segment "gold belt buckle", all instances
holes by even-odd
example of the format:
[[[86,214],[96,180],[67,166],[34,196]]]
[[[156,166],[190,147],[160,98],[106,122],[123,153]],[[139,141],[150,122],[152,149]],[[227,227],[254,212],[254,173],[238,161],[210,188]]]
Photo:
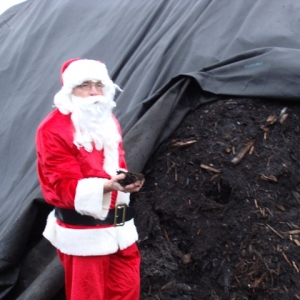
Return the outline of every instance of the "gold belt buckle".
[[[117,204],[115,208],[114,221],[114,227],[123,226],[124,226],[125,222],[126,209],[127,205],[125,204],[118,204],[118,206]],[[122,216],[122,222],[118,223],[117,224],[118,213],[118,209],[119,209],[121,208],[123,209]]]

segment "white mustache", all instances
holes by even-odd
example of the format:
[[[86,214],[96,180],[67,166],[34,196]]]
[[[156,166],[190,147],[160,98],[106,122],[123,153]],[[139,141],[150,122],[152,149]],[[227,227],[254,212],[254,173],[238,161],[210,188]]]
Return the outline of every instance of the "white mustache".
[[[96,96],[91,96],[86,98],[78,97],[77,97],[73,95],[72,97],[72,101],[76,104],[78,104],[81,106],[88,106],[92,105],[101,104],[110,105],[111,107],[115,107],[116,105],[116,103],[112,100],[111,100],[107,97],[98,95]]]

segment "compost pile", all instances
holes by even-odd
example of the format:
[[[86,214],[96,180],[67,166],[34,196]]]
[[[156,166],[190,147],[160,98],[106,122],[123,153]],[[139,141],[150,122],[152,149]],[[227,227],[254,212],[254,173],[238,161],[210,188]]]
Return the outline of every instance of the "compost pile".
[[[141,299],[198,299],[230,300],[263,299],[300,299],[300,216],[298,208],[300,204],[300,106],[291,102],[274,100],[235,98],[217,101],[194,110],[184,119],[180,126],[152,157],[143,172],[146,177],[145,185],[140,192],[132,195],[132,201],[137,211],[136,223],[140,238],[138,244],[142,255],[141,274]]]

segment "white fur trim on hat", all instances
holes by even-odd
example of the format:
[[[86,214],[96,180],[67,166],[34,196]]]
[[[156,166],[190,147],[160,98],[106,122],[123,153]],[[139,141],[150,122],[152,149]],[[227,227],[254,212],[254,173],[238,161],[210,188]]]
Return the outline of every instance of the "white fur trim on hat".
[[[66,68],[62,75],[63,84],[64,88],[67,88],[71,90],[76,86],[81,84],[86,81],[101,81],[104,85],[111,84],[112,82],[108,74],[107,68],[106,68],[105,64],[95,60],[81,59],[73,62]]]
[[[96,178],[85,178],[80,180],[79,180],[77,185],[74,203],[75,209],[79,214],[91,216],[98,219],[104,220],[107,216],[111,201],[111,193],[103,193],[104,187],[104,183],[108,179]]]

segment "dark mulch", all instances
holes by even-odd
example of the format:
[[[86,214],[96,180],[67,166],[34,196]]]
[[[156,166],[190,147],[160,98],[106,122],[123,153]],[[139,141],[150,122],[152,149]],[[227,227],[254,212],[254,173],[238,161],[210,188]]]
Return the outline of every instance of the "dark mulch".
[[[133,173],[128,171],[128,172],[120,170],[118,170],[116,175],[123,174],[125,175],[125,178],[118,181],[119,182],[121,186],[126,187],[124,186],[129,185],[138,181],[143,181],[144,179],[144,175],[140,173]]]
[[[142,281],[141,299],[198,299],[232,300],[261,299],[283,300],[300,299],[300,210],[300,106],[293,103],[258,99],[238,99],[221,100],[199,108],[188,115],[179,127],[150,160],[144,171],[146,181],[142,191],[131,196],[137,212],[136,222],[140,237],[139,246],[142,257],[141,275]],[[232,162],[247,145],[249,149],[237,164]],[[280,114],[285,107],[288,115],[285,121],[280,124]]]

